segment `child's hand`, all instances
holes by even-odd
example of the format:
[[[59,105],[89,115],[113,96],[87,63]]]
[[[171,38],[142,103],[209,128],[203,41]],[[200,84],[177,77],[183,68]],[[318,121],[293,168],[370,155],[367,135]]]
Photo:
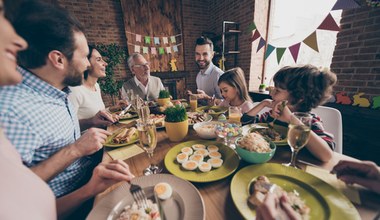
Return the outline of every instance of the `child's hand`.
[[[288,102],[285,100],[286,101],[273,102],[274,105],[272,109],[271,116],[274,118],[276,118],[281,121],[288,123],[290,121],[292,113],[286,104]]]

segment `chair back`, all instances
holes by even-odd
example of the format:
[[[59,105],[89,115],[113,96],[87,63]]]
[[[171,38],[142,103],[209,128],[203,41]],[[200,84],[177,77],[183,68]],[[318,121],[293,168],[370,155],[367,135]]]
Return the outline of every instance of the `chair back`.
[[[323,123],[323,128],[324,126],[325,131],[334,135],[334,141],[336,145],[335,148],[335,152],[342,154],[343,150],[343,132],[342,117],[340,111],[334,108],[323,106],[319,106],[316,108],[310,111],[314,113],[320,117]]]

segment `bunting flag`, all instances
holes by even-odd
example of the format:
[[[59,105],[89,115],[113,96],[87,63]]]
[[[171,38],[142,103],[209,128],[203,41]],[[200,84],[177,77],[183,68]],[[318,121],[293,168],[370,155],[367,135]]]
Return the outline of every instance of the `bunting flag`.
[[[268,45],[267,49],[265,53],[265,59],[264,57],[265,61],[274,50],[275,49],[277,49],[275,47],[269,44]]]
[[[166,37],[162,37],[163,41],[163,44],[168,44],[168,38]]]
[[[334,19],[330,13],[328,15],[320,25],[317,29],[326,30],[335,31],[339,31],[340,29],[340,28],[336,23]]]
[[[304,43],[311,48],[317,52],[319,52],[318,47],[317,40],[316,31],[313,32],[313,33],[306,38],[304,39],[303,43]]]
[[[277,57],[277,61],[279,65],[281,59],[283,56],[286,49],[287,48],[277,48],[276,51]]]
[[[251,41],[252,42],[259,38],[260,36],[261,38],[261,36],[258,30],[255,30],[254,34],[252,35],[250,39]]]
[[[155,47],[151,47],[151,53],[152,55],[156,55],[157,53],[157,51]]]
[[[298,55],[301,43],[298,43],[289,47],[289,50],[295,62],[296,63],[297,63]]]
[[[162,47],[159,48],[159,53],[160,55],[165,54],[164,48]]]
[[[141,35],[137,34],[136,35],[136,42],[141,42]]]
[[[250,32],[251,32],[256,29],[256,26],[254,22],[253,22],[251,23],[250,23],[247,29],[248,34]]]
[[[150,36],[145,36],[145,42],[146,44],[150,44],[151,42]]]
[[[170,38],[172,43],[176,43],[176,39],[175,36],[171,36]]]
[[[155,45],[159,45],[160,43],[159,37],[154,37],[154,43]]]
[[[347,9],[351,9],[361,7],[355,2],[357,1],[351,0],[337,0],[337,1],[334,6],[333,5],[332,11],[335,10]]]
[[[265,41],[261,36],[260,39],[257,49],[256,53],[257,52],[264,46],[266,42]]]
[[[167,54],[171,53],[171,47],[166,47],[166,50]]]
[[[175,45],[173,47],[173,52],[178,52],[178,47],[179,46]]]
[[[134,50],[134,52],[139,53],[140,53],[140,46],[139,45],[135,45]]]
[[[148,54],[148,47],[143,47],[143,52],[144,54]]]

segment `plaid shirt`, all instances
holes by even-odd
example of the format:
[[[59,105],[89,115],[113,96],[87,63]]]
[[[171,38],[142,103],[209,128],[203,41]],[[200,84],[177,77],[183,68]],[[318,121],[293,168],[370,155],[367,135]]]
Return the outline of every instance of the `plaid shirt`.
[[[335,142],[333,141],[334,135],[329,133],[324,130],[323,123],[320,117],[314,114],[315,113],[310,113],[312,116],[311,130],[319,136],[324,140],[325,140],[331,149],[334,150],[335,148]],[[270,112],[264,112],[263,114],[254,116],[253,117],[246,114],[243,115],[242,120],[243,124],[254,123],[266,123],[270,122],[274,120],[275,119],[270,116]],[[277,120],[273,123],[277,124],[288,127],[288,124]]]
[[[62,91],[57,89],[28,71],[19,67],[18,69],[24,77],[22,83],[15,86],[8,86],[0,87],[0,124],[4,129],[6,135],[21,155],[25,165],[32,167],[49,158],[55,153],[66,146],[76,141],[80,136],[80,132],[79,123],[75,112],[67,97],[70,91],[67,87]],[[91,159],[86,156],[75,161],[68,167],[64,171],[60,173],[48,183],[56,196],[60,197],[80,187],[83,182],[86,174],[93,166]],[[49,165],[54,166],[54,164]]]

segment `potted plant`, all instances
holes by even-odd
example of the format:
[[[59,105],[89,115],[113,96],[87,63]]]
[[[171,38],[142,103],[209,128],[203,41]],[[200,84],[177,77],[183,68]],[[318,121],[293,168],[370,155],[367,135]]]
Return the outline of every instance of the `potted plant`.
[[[158,105],[163,106],[167,103],[170,102],[170,95],[169,91],[165,90],[161,90],[159,93],[159,96],[157,100]]]
[[[260,84],[259,88],[259,92],[264,92],[266,88],[266,85],[264,84]]]
[[[179,104],[172,107],[168,107],[164,112],[166,116],[165,119],[165,124],[166,132],[168,136],[171,141],[176,142],[183,140],[186,135],[187,135],[188,131],[188,118],[185,107],[183,105]]]

